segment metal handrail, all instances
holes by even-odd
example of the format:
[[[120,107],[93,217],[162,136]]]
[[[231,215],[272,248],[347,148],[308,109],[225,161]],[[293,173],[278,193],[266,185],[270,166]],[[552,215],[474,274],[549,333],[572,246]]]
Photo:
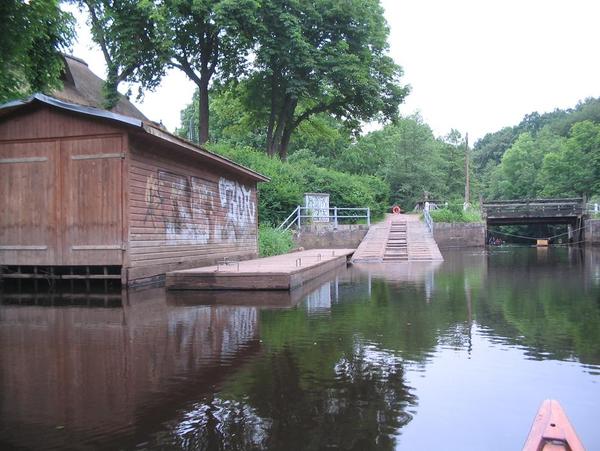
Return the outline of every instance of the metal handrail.
[[[302,223],[302,219],[311,218],[327,218],[327,221],[322,222],[332,222],[335,228],[337,228],[339,219],[360,219],[364,218],[367,220],[367,224],[370,228],[370,207],[358,207],[354,208],[348,207],[333,207],[325,209],[297,206],[294,210],[282,223],[278,228],[280,230],[287,230],[295,225],[299,229]],[[348,214],[340,214],[337,212],[344,212]],[[326,214],[322,214],[326,210],[328,210]],[[359,214],[360,212],[364,212],[364,214]]]
[[[429,210],[425,209],[423,210],[423,214],[426,226],[429,232],[429,233],[433,233],[433,221],[430,214]]]
[[[598,202],[587,202],[585,208],[585,212],[589,214],[596,214],[600,213],[600,203]]]
[[[277,229],[280,230],[288,230],[294,222],[294,221],[289,222],[289,225],[288,223],[292,218],[297,219],[295,218],[298,214],[298,210],[300,209],[300,206],[297,206],[294,210],[283,222]]]

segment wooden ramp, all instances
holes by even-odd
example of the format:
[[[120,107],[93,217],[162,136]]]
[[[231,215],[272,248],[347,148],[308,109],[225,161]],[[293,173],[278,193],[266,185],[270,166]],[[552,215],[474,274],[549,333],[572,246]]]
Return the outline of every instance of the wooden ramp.
[[[166,288],[173,290],[291,290],[336,268],[346,264],[349,257],[354,253],[354,249],[315,249],[252,260],[236,262],[228,261],[216,266],[203,267],[170,272],[166,274]]]
[[[444,261],[432,234],[428,232],[424,223],[420,221],[417,215],[388,215],[385,220],[372,226],[352,257],[352,263],[358,263],[369,262],[373,263],[413,261]]]
[[[407,238],[409,260],[414,261],[443,261],[442,255],[431,233],[427,230],[427,226],[423,222],[419,220],[417,216],[412,215],[413,220],[407,221],[408,229],[408,240]]]

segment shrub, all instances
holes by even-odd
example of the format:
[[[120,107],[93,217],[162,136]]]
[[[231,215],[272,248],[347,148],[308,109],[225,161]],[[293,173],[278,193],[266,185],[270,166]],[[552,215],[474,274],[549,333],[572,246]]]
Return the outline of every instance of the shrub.
[[[294,245],[291,231],[283,231],[264,224],[259,225],[259,256],[263,257],[282,254],[286,253],[293,249]]]
[[[450,206],[447,208],[437,209],[430,212],[433,221],[439,223],[443,222],[448,223],[455,223],[459,222],[463,223],[480,222],[482,221],[481,215],[478,211],[470,209],[464,211],[461,209],[451,208]]]
[[[297,206],[303,204],[303,193],[308,192],[322,192],[330,194],[330,205],[340,207],[370,207],[374,220],[382,216],[389,202],[389,185],[381,179],[373,176],[359,176],[316,166],[312,161],[296,159],[292,162],[285,162],[276,157],[270,157],[261,151],[246,147],[233,147],[221,144],[210,146],[212,150],[238,163],[248,167],[270,178],[270,182],[259,185],[259,217],[261,222],[275,226],[281,223]]]

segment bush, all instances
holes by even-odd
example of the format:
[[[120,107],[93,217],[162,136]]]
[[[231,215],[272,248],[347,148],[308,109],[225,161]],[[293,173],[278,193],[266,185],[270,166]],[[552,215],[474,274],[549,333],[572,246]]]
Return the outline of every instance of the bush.
[[[282,231],[267,225],[261,224],[259,227],[259,256],[263,257],[282,254],[286,253],[293,249],[294,245],[291,231]]]
[[[285,162],[276,157],[270,157],[263,152],[246,147],[233,147],[221,144],[210,146],[210,149],[240,164],[248,167],[270,178],[270,182],[259,185],[259,216],[261,223],[277,226],[299,205],[303,204],[303,193],[308,192],[322,192],[330,194],[330,205],[340,207],[370,207],[373,219],[382,217],[389,202],[389,185],[381,179],[373,176],[359,176],[320,167],[309,160],[294,159],[293,162]]]
[[[447,208],[432,210],[430,212],[433,221],[440,223],[442,222],[447,223],[462,223],[481,222],[482,220],[480,213],[478,211],[470,209],[466,211],[450,207]]]

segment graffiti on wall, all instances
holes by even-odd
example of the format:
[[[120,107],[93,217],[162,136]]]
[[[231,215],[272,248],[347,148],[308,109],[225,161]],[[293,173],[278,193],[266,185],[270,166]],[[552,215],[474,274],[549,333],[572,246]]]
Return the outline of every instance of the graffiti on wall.
[[[312,222],[329,222],[329,194],[321,193],[305,193],[305,207],[309,210],[309,214],[312,218]]]
[[[254,224],[255,220],[256,206],[252,199],[252,193],[251,188],[248,188],[241,184],[224,178],[220,178],[219,183],[219,198],[221,208],[226,209],[226,218],[223,226],[218,231],[221,235],[216,237],[218,241],[234,242],[240,238],[239,231],[243,231],[247,230],[249,225]]]
[[[243,238],[252,231],[256,220],[256,207],[252,188],[225,178],[220,178],[218,183],[192,176],[185,176],[161,170],[147,177],[145,195],[147,207],[144,222],[164,229],[167,244],[184,244],[233,243]]]

